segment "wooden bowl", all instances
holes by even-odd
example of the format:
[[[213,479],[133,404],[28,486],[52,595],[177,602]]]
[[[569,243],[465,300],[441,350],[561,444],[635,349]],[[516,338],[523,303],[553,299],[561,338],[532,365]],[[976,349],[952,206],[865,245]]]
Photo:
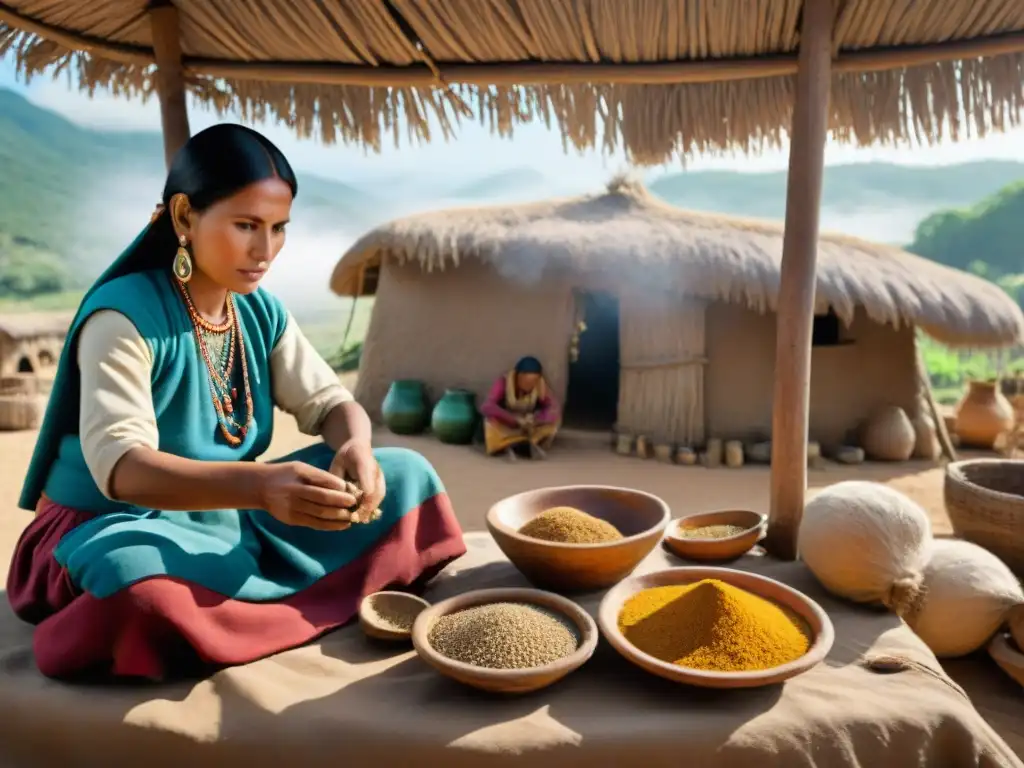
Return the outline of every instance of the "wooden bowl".
[[[1019,684],[1024,686],[1024,656],[1017,647],[1008,633],[1000,632],[990,642],[988,648],[989,654],[999,667]]]
[[[407,593],[391,591],[381,591],[365,596],[359,606],[359,620],[360,626],[366,635],[376,639],[398,641],[411,639],[412,629],[404,630],[395,628],[380,620],[379,613],[385,611],[390,606],[416,612],[418,619],[418,614],[430,607],[430,603],[420,597]]]
[[[710,688],[749,688],[776,684],[809,670],[825,659],[834,641],[834,629],[829,617],[819,605],[801,593],[773,579],[733,569],[709,567],[680,567],[629,578],[610,590],[600,604],[598,619],[601,632],[611,645],[627,660],[653,674],[675,682]],[[764,670],[751,671],[721,672],[687,668],[664,662],[637,649],[618,629],[618,619],[624,603],[636,593],[648,588],[684,584],[711,578],[725,582],[771,600],[791,610],[806,622],[812,636],[811,644],[806,654],[791,662]]]
[[[527,579],[537,585],[561,591],[578,591],[603,589],[616,583],[631,572],[659,542],[670,519],[670,509],[662,499],[641,491],[617,487],[590,485],[576,485],[537,489],[505,498],[490,508],[486,518],[488,530],[502,551]],[[545,541],[521,535],[518,531],[527,522],[547,509],[559,506],[574,507],[614,525],[624,536],[622,540],[592,544],[572,544]]]
[[[418,616],[412,631],[413,645],[419,656],[440,673],[466,685],[486,691],[511,694],[526,693],[544,688],[556,682],[581,666],[591,657],[597,645],[598,635],[596,624],[589,614],[572,601],[558,595],[534,589],[507,588],[476,590],[449,599],[432,606]],[[472,607],[498,602],[512,602],[529,604],[544,608],[558,615],[575,628],[579,641],[576,651],[566,657],[545,665],[524,669],[494,669],[475,666],[451,659],[434,650],[427,639],[436,620],[442,616]]]
[[[767,519],[766,515],[747,510],[719,510],[690,515],[674,521],[668,528],[665,538],[665,545],[679,557],[697,561],[722,561],[735,559],[746,553],[765,535]],[[732,536],[716,539],[707,539],[687,538],[677,533],[681,529],[692,529],[710,525],[733,525],[743,527],[743,531]]]

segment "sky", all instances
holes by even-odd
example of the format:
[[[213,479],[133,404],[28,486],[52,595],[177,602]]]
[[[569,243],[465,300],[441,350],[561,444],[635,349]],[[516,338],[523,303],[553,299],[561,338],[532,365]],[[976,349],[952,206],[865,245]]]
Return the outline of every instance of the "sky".
[[[513,168],[534,168],[554,177],[572,174],[578,182],[593,177],[595,186],[605,183],[611,174],[627,169],[624,157],[604,157],[598,152],[565,154],[559,134],[538,123],[518,129],[512,141],[493,137],[480,124],[463,125],[457,140],[396,149],[389,145],[379,154],[371,154],[358,147],[338,145],[326,146],[314,139],[299,139],[283,125],[251,124],[277,144],[297,169],[314,170],[317,174],[342,181],[414,169],[420,172],[477,177]],[[56,112],[81,125],[109,130],[160,130],[159,106],[155,98],[145,103],[99,93],[92,98],[70,86],[66,78],[39,77],[26,84],[17,79],[11,56],[0,60],[0,86],[15,89],[40,106]],[[911,149],[856,148],[829,142],[826,161],[829,165],[871,161],[886,161],[917,165],[941,165],[980,159],[1011,159],[1024,161],[1024,129],[980,139]],[[716,168],[752,171],[784,169],[788,162],[785,150],[754,156],[701,157],[686,163],[690,169]],[[219,121],[214,115],[191,104],[190,119],[193,132]]]

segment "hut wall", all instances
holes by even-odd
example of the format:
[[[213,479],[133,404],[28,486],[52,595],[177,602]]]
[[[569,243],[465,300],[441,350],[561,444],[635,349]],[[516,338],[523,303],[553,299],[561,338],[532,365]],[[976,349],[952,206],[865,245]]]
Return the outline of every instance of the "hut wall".
[[[909,327],[897,329],[872,322],[859,310],[848,332],[854,343],[832,347],[813,347],[812,354],[810,413],[810,439],[829,445],[845,441],[867,415],[876,407],[888,404],[900,406],[911,415],[916,405],[917,383],[914,329]],[[705,383],[708,436],[741,439],[767,439],[771,432],[775,353],[775,314],[763,314],[738,306],[715,302],[707,308],[707,352],[709,360]]]
[[[704,396],[705,336],[705,306],[703,302],[677,297],[626,294],[620,298],[620,333],[621,369],[617,427],[620,431],[681,445],[698,445],[704,441],[705,415]]]
[[[399,265],[387,260],[382,267],[375,303],[363,350],[355,396],[375,420],[379,419],[381,403],[392,381],[401,378],[423,379],[433,402],[449,387],[464,387],[477,393],[479,404],[496,378],[523,355],[536,355],[545,366],[545,374],[555,395],[562,399],[567,386],[568,352],[575,310],[569,285],[553,281],[522,283],[505,279],[492,268],[472,260],[458,267],[426,273],[417,265]]]

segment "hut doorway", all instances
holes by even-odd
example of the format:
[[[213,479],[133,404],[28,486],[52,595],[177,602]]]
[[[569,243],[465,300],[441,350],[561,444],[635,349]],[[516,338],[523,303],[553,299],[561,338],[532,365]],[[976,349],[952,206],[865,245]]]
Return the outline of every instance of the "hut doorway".
[[[611,430],[617,419],[620,365],[619,334],[619,299],[607,292],[575,291],[576,314],[586,325],[585,330],[579,334],[578,355],[576,361],[570,361],[566,399],[564,406],[563,423],[568,427],[593,430]]]

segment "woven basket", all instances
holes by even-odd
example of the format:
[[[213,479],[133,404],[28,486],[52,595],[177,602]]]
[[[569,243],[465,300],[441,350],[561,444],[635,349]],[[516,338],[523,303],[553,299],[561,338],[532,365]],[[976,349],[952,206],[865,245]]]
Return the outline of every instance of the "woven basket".
[[[1024,460],[994,459],[974,459],[947,464],[944,486],[945,507],[956,535],[988,550],[1000,558],[1019,576],[1024,575]]]

